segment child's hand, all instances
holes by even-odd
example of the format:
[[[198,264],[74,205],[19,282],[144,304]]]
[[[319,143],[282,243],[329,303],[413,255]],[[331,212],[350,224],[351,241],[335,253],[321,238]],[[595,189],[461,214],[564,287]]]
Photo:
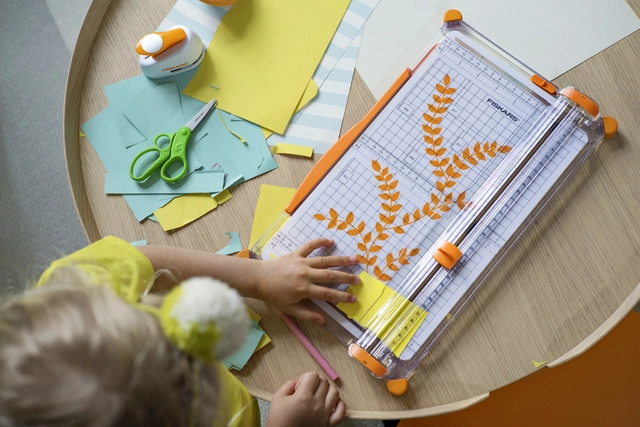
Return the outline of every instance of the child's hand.
[[[338,284],[343,283],[353,285],[357,284],[361,281],[357,276],[345,272],[327,269],[333,267],[356,265],[357,261],[355,257],[328,256],[306,257],[318,248],[331,246],[335,243],[329,239],[320,238],[308,242],[295,251],[271,260],[263,261],[257,286],[257,297],[277,309],[300,319],[324,324],[324,319],[322,315],[305,307],[299,302],[306,297],[334,302],[355,302],[355,295],[329,288],[317,283],[331,283]]]
[[[326,378],[315,372],[307,372],[300,377],[297,382],[292,380],[285,383],[273,396],[266,424],[267,427],[296,427],[335,426],[343,420],[346,412],[346,405],[340,398],[338,388]]]

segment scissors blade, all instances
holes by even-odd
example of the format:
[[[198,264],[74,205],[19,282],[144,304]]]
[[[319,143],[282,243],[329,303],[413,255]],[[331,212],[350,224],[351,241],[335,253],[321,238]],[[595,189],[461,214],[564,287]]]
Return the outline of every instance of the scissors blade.
[[[194,130],[199,124],[207,115],[212,109],[216,107],[217,103],[217,99],[213,99],[201,109],[185,126],[189,128],[193,132]]]

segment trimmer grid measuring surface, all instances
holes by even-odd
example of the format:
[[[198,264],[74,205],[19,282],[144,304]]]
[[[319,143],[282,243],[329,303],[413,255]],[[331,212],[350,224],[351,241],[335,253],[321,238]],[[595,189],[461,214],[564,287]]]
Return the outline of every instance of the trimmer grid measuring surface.
[[[423,216],[425,203],[438,197],[442,206],[445,200],[468,201],[504,157],[498,147],[513,147],[553,99],[525,88],[494,68],[500,60],[484,61],[491,55],[462,34],[452,32],[447,34],[406,83],[310,194],[262,251],[264,259],[290,252],[314,237],[332,237],[336,243],[330,254],[350,255],[359,254],[367,259],[349,270],[358,275],[363,269],[373,276],[377,265],[387,287],[397,290],[403,279],[436,240],[460,210],[457,203],[449,203],[449,209],[436,211],[440,218],[424,216],[417,220],[416,212]],[[572,139],[576,141],[562,147],[472,257],[460,268],[456,277],[428,307],[428,315],[401,355],[401,359],[411,359],[438,325],[544,195],[555,180],[575,157],[586,142],[586,135],[579,130]],[[353,332],[345,315],[337,309],[327,312]],[[402,249],[407,254],[419,247],[419,254],[404,257],[408,263],[397,262]],[[453,161],[455,153],[468,168],[458,167]],[[389,267],[389,254],[396,259],[395,268]],[[391,191],[380,186],[398,181]],[[402,225],[408,213],[411,224]],[[381,248],[370,251],[373,243]],[[365,243],[367,232],[371,232],[369,241]],[[465,153],[473,156],[465,161]],[[376,223],[384,226],[382,233]],[[450,186],[442,189],[443,182]]]

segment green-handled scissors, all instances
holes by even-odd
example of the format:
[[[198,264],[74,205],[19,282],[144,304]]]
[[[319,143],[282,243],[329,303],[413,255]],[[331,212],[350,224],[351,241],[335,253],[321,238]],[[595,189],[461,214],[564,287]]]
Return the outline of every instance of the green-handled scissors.
[[[186,148],[193,131],[207,115],[211,111],[217,106],[217,100],[213,99],[198,112],[188,123],[173,134],[159,134],[155,138],[153,147],[145,149],[136,156],[131,164],[130,171],[131,178],[136,181],[143,181],[159,169],[161,177],[166,183],[173,183],[177,182],[183,178],[187,171],[187,163]],[[141,175],[136,176],[134,172],[135,166],[139,159],[150,153],[158,153],[158,157]],[[172,163],[182,163],[182,168],[179,174],[172,177],[167,174],[167,169]],[[162,147],[158,145],[159,139],[162,143]],[[168,140],[168,144],[164,143]]]

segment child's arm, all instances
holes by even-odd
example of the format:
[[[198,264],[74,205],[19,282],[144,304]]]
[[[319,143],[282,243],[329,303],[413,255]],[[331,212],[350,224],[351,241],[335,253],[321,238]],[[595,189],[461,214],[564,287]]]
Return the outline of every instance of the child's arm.
[[[149,259],[156,271],[168,269],[175,277],[165,274],[159,276],[155,283],[160,286],[171,286],[189,277],[206,276],[213,277],[225,282],[239,291],[242,296],[263,300],[277,309],[301,319],[323,323],[324,319],[320,314],[303,306],[300,301],[306,298],[312,298],[335,302],[355,302],[355,296],[320,285],[317,283],[344,283],[352,285],[359,283],[359,277],[341,271],[329,270],[330,267],[351,266],[357,263],[355,257],[342,257],[332,256],[307,258],[315,249],[333,246],[333,240],[320,238],[308,242],[292,253],[270,260],[257,260],[218,255],[214,253],[168,246],[142,246],[138,247]]]

